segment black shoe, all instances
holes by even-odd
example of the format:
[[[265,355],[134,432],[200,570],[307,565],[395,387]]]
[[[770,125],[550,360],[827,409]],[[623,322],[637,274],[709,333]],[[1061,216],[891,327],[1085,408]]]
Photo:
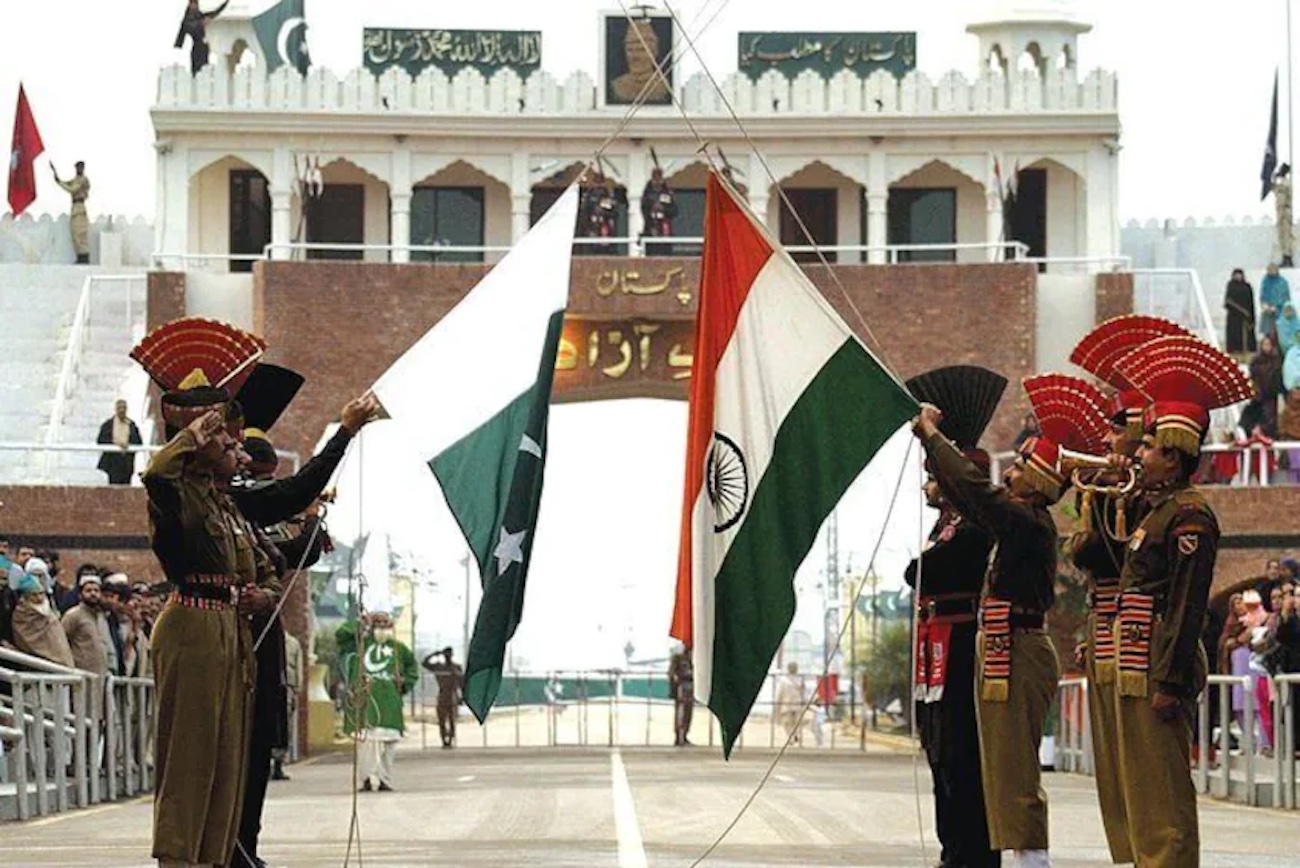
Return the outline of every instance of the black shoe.
[[[361,786],[358,791],[361,792],[372,792],[372,785],[370,780],[366,779]]]
[[[286,774],[282,770],[277,772],[271,776],[271,780],[280,781],[288,781],[292,778]]]
[[[379,784],[378,789],[381,792],[390,792],[394,791],[394,788],[388,784],[381,781]]]

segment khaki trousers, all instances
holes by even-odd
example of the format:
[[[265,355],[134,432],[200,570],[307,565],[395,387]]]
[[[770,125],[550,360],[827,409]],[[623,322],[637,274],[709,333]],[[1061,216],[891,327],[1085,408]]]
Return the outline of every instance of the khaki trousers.
[[[172,602],[160,615],[152,635],[157,705],[155,736],[156,779],[152,857],[186,864],[227,864],[234,849],[242,805],[251,720],[255,665],[248,628],[233,610],[220,611],[189,608]]]
[[[1116,864],[1133,863],[1124,795],[1119,773],[1118,702],[1115,682],[1116,662],[1113,658],[1099,675],[1096,665],[1096,615],[1089,615],[1086,659],[1086,674],[1088,686],[1088,702],[1093,750],[1095,776],[1100,812],[1112,861]]]
[[[1046,850],[1048,846],[1048,811],[1046,794],[1042,788],[1038,750],[1047,716],[1056,692],[1059,670],[1056,654],[1047,635],[1040,631],[1015,630],[1012,635],[1011,672],[1007,702],[982,700],[984,643],[982,630],[976,635],[976,682],[977,714],[981,753],[981,766],[991,849],[996,850]]]

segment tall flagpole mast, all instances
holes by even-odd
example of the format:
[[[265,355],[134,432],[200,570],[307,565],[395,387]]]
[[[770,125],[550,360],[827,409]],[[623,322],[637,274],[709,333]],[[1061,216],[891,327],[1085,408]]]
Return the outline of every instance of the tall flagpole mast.
[[[1292,64],[1292,41],[1291,0],[1285,0],[1286,8],[1286,62],[1288,74],[1288,109],[1287,113],[1288,123],[1288,163],[1294,165],[1294,131],[1293,118],[1294,112]]]

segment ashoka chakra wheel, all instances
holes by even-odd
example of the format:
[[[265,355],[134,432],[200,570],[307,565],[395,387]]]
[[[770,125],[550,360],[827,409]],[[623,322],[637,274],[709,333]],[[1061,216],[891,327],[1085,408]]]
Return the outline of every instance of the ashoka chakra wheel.
[[[749,494],[749,483],[745,458],[737,444],[725,435],[715,432],[706,466],[706,480],[707,494],[715,512],[715,532],[724,531],[736,524],[744,514]]]

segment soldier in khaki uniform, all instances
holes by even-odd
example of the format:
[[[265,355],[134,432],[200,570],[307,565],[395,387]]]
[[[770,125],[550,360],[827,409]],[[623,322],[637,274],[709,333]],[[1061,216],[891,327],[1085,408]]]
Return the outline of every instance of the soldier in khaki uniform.
[[[1069,483],[1061,462],[1061,447],[1085,452],[1095,447],[1104,432],[1103,397],[1095,388],[1078,379],[1050,374],[1024,382],[1043,433],[1022,445],[1020,457],[1004,476],[1005,486],[991,485],[986,474],[940,433],[941,411],[925,403],[913,429],[925,446],[931,471],[946,499],[963,517],[994,535],[995,544],[980,603],[980,630],[976,638],[976,708],[990,846],[995,850],[1014,850],[1017,868],[1048,868],[1048,803],[1041,785],[1038,750],[1060,673],[1056,655],[1044,628],[1044,615],[1054,602],[1057,530],[1047,508],[1061,497]]]
[[[1146,416],[1146,435],[1137,456],[1149,512],[1130,539],[1121,576],[1118,623],[1117,726],[1114,734],[1131,851],[1138,868],[1198,868],[1200,861],[1196,796],[1189,765],[1195,700],[1205,684],[1207,667],[1200,641],[1219,540],[1217,519],[1202,495],[1190,483],[1210,421],[1210,411],[1251,397],[1250,384],[1231,358],[1190,335],[1154,340],[1119,362],[1119,369],[1128,381],[1153,399]]]
[[[77,264],[89,264],[89,226],[88,215],[85,203],[89,195],[90,183],[85,174],[85,163],[78,160],[75,164],[75,176],[67,181],[62,181],[52,163],[50,164],[56,183],[71,195],[70,224],[71,237]]]
[[[1146,512],[1146,502],[1140,491],[1121,493],[1098,491],[1081,492],[1077,505],[1083,528],[1066,542],[1065,554],[1087,576],[1090,602],[1083,665],[1088,684],[1088,707],[1093,743],[1094,772],[1101,815],[1111,857],[1115,865],[1133,862],[1118,764],[1116,675],[1117,661],[1114,622],[1118,612],[1119,580],[1127,544]],[[1108,408],[1110,430],[1106,442],[1110,454],[1132,460],[1142,440],[1147,396],[1133,389],[1115,368],[1119,361],[1140,347],[1160,337],[1187,334],[1186,330],[1171,321],[1143,315],[1129,315],[1107,320],[1080,341],[1071,354],[1070,361],[1114,388]],[[1094,477],[1093,484],[1116,486],[1129,484],[1124,475],[1112,473]]]
[[[170,438],[143,475],[148,501],[151,545],[174,592],[157,620],[151,637],[157,700],[154,736],[156,779],[152,854],[162,866],[227,865],[234,851],[244,787],[256,669],[247,617],[274,608],[274,568],[256,543],[252,526],[243,518],[224,489],[245,457],[226,429],[225,413],[230,391],[209,384],[224,381],[231,390],[266,346],[259,339],[218,322],[185,319],[155,329],[131,354],[163,389],[162,412]]]

